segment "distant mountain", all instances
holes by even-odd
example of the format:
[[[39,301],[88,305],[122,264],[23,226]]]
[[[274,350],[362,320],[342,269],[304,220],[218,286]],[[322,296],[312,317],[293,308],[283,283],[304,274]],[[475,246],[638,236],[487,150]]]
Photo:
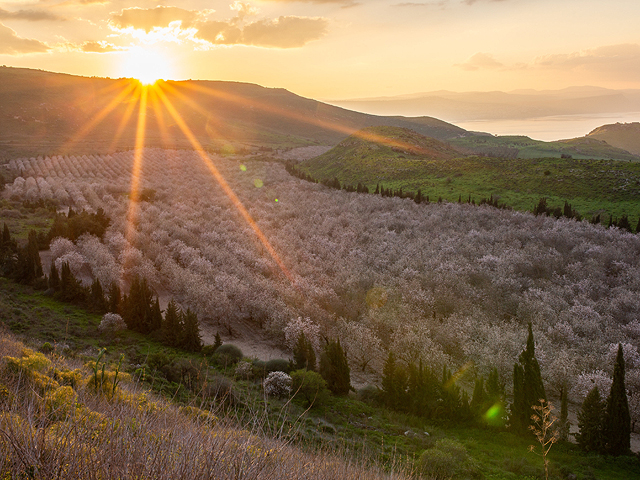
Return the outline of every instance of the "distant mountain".
[[[430,115],[452,122],[472,121],[476,120],[523,119],[562,115],[617,113],[640,111],[640,90],[616,90],[586,86],[584,87],[572,87],[560,90],[517,90],[510,92],[462,92],[438,91],[390,97],[381,97],[361,99],[336,100],[329,103],[358,111],[381,115]]]
[[[308,145],[334,145],[352,133],[367,126],[386,125],[405,127],[437,139],[448,139],[472,134],[461,128],[431,117],[407,118],[398,116],[384,117],[355,112],[299,96],[280,88],[267,88],[248,83],[213,81],[170,81],[159,85],[166,97],[204,147],[213,148],[230,144],[236,147],[272,146],[278,148]],[[21,68],[0,67],[0,158],[22,155],[54,154],[67,152],[86,153],[102,153],[116,149],[132,148],[135,143],[139,104],[134,94],[121,95],[124,90],[133,88],[137,84],[127,79],[90,78]],[[149,94],[145,139],[145,145],[186,147],[190,145],[177,124],[152,89]]]
[[[640,155],[640,123],[634,122],[632,123],[620,123],[604,125],[595,129],[587,135],[587,138],[591,138],[605,141],[609,144],[628,151],[636,155]]]

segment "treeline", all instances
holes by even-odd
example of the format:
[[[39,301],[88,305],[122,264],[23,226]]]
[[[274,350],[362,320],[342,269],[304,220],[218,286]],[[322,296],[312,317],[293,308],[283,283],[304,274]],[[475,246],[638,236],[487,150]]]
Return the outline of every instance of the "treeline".
[[[135,276],[132,280],[128,295],[122,293],[117,283],[113,282],[106,291],[97,277],[90,286],[83,286],[82,281],[75,276],[67,262],[62,263],[59,269],[52,260],[48,277],[44,275],[39,254],[38,236],[33,229],[29,233],[26,247],[19,247],[17,241],[12,238],[8,226],[4,223],[0,245],[0,271],[2,275],[19,283],[32,286],[37,289],[47,291],[58,300],[79,306],[97,314],[115,313],[121,316],[129,330],[151,335],[161,340],[165,345],[193,352],[201,351],[202,345],[198,325],[197,314],[188,309],[184,313],[172,299],[163,318],[158,299],[146,279]],[[83,218],[90,219],[92,214],[88,214]]]
[[[505,409],[505,386],[501,383],[497,369],[493,369],[486,382],[481,376],[476,380],[473,395],[470,399],[466,391],[456,384],[457,377],[445,366],[440,377],[431,368],[420,363],[405,365],[398,361],[391,350],[383,367],[381,387],[379,394],[380,401],[388,408],[433,420],[443,420],[457,422],[482,422],[501,427],[506,424]],[[492,412],[489,416],[486,412]]]
[[[359,183],[355,186],[350,184],[341,184],[337,177],[320,181],[308,174],[298,169],[296,163],[290,161],[285,164],[286,171],[291,175],[309,182],[322,184],[328,187],[349,192],[364,193],[371,193],[366,185]],[[541,197],[531,211],[536,215],[545,215],[557,218],[564,217],[581,221],[584,217],[565,200],[563,208],[548,206],[546,197]],[[431,200],[428,195],[423,195],[420,188],[415,192],[405,191],[401,188],[395,190],[391,188],[385,188],[383,184],[378,183],[373,194],[388,197],[408,198],[419,204],[435,202],[442,204],[443,200],[441,196],[436,200]],[[513,209],[509,205],[499,202],[499,199],[492,194],[487,198],[482,198],[478,202],[469,195],[465,199],[459,193],[458,203],[465,203],[473,205],[487,205],[501,209]],[[632,225],[626,213],[618,219],[609,214],[608,228],[615,227],[634,233]],[[594,224],[599,224],[603,218],[598,214],[593,216],[590,222]],[[640,234],[640,216],[634,232]]]
[[[481,377],[476,379],[472,397],[455,384],[460,373],[452,374],[445,366],[440,379],[432,370],[421,363],[405,365],[396,360],[394,353],[390,351],[384,366],[379,397],[387,408],[434,420],[465,422],[471,421],[494,426],[507,426],[515,433],[525,435],[540,428],[538,420],[544,410],[554,416],[552,407],[547,399],[539,364],[535,355],[535,345],[531,324],[529,324],[526,345],[514,364],[513,383],[513,400],[507,412],[506,405],[505,387],[500,379],[497,369],[492,370],[486,381]],[[592,389],[584,401],[578,416],[578,426],[580,430],[576,437],[583,450],[612,455],[630,455],[631,420],[625,383],[625,366],[622,345],[619,343],[611,389],[607,398],[603,400],[597,386]],[[560,417],[554,425],[556,439],[567,441],[569,432],[567,389],[566,385],[561,391]]]

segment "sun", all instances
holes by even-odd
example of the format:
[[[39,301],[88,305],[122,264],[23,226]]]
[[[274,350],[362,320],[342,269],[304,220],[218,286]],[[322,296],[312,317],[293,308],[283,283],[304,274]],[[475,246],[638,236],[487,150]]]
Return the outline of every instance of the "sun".
[[[138,47],[126,52],[119,69],[120,71],[120,76],[139,80],[142,84],[151,85],[161,79],[166,80],[173,76],[171,61],[167,56],[155,50],[140,48]]]

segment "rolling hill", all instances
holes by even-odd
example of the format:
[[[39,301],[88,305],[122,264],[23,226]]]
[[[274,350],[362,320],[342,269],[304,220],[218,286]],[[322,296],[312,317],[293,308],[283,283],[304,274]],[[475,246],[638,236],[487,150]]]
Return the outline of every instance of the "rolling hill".
[[[280,88],[265,88],[247,82],[191,81],[163,82],[159,88],[203,146],[217,149],[221,145],[250,148],[260,146],[284,147],[310,145],[334,145],[355,131],[368,126],[387,125],[406,127],[438,139],[447,139],[472,134],[463,129],[431,117],[412,118],[375,116],[351,111],[299,96]],[[0,158],[62,153],[101,153],[132,148],[135,144],[139,105],[138,82],[126,79],[90,78],[20,68],[0,67]],[[149,94],[145,138],[146,146],[189,147],[189,143],[155,91],[151,89]]]
[[[611,145],[628,151],[636,155],[640,155],[640,123],[635,122],[631,123],[620,123],[604,125],[595,129],[586,136],[589,138],[604,141]]]
[[[392,127],[372,127],[353,135],[322,155],[302,162],[298,168],[318,180],[337,178],[343,184],[355,185],[362,182],[372,192],[378,184],[397,190],[402,188],[404,192],[421,192],[432,200],[440,198],[447,201],[467,200],[471,198],[476,201],[493,196],[514,209],[530,211],[542,196],[547,197],[550,205],[561,207],[566,199],[585,217],[600,214],[619,216],[627,214],[635,218],[640,210],[640,162],[570,158],[517,158],[468,155],[455,146],[425,137],[415,132]],[[567,141],[565,148],[584,148],[584,138]],[[506,137],[487,137],[495,141]],[[522,142],[528,137],[514,137]],[[598,146],[604,145],[590,138]]]

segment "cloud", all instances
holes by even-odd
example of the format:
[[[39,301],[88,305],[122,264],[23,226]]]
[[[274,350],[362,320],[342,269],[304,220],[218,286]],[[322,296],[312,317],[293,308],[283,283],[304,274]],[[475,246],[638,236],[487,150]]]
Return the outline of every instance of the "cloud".
[[[499,2],[508,1],[506,0],[464,0],[464,3],[468,5],[472,5],[476,3],[483,2],[487,1],[495,3],[495,2]]]
[[[492,55],[480,52],[475,54],[471,57],[464,63],[455,65],[467,71],[474,71],[482,69],[495,69],[503,67],[504,65],[496,60]]]
[[[266,0],[268,1],[284,3],[302,2],[306,3],[323,4],[331,4],[342,5],[343,8],[349,8],[362,4],[353,0]]]
[[[443,7],[447,4],[447,0],[443,0],[436,2],[424,2],[420,3],[412,2],[407,2],[395,4],[391,5],[394,7],[405,8],[414,8],[419,7],[417,8],[432,7],[436,6],[439,7]]]
[[[275,20],[263,20],[249,24],[244,27],[244,42],[249,45],[285,48],[300,47],[313,40],[320,38],[326,34],[328,24],[327,20],[320,18],[314,18],[290,16],[282,16]]]
[[[198,30],[196,37],[213,44],[219,44],[232,45],[242,43],[242,30],[232,22],[218,21],[207,21],[197,25]]]
[[[79,47],[83,52],[92,53],[105,53],[117,51],[121,51],[123,49],[104,41],[87,41]]]
[[[640,45],[636,44],[620,44],[616,45],[604,46],[568,54],[555,54],[537,57],[534,62],[536,66],[564,68],[567,67],[574,68],[572,67],[598,66],[616,64],[630,62],[637,62],[640,58]]]
[[[291,16],[282,16],[274,20],[261,20],[247,24],[243,27],[236,26],[236,18],[229,21],[211,21],[203,22],[197,25],[198,30],[196,37],[213,44],[236,45],[248,45],[264,47],[287,48],[300,47],[313,40],[320,38],[326,34],[328,23],[327,19]]]
[[[183,29],[188,28],[193,24],[199,15],[197,11],[186,10],[178,7],[167,7],[159,6],[151,9],[144,9],[136,7],[123,9],[119,15],[112,15],[111,20],[112,24],[117,27],[123,29],[130,27],[140,30],[144,30],[147,34],[156,27],[162,28],[167,27],[173,22],[180,21]]]
[[[593,48],[566,54],[554,54],[537,57],[533,62],[533,66],[538,68],[580,72],[594,74],[599,77],[621,80],[637,80],[640,75],[640,44],[618,44]]]
[[[54,20],[54,21],[61,20],[65,20],[65,19],[49,12],[42,10],[20,10],[13,12],[8,11],[0,8],[0,20],[4,20],[9,19],[33,21]]]
[[[33,39],[28,39],[19,37],[14,30],[0,23],[0,54],[16,55],[45,52],[51,49],[45,44]]]

